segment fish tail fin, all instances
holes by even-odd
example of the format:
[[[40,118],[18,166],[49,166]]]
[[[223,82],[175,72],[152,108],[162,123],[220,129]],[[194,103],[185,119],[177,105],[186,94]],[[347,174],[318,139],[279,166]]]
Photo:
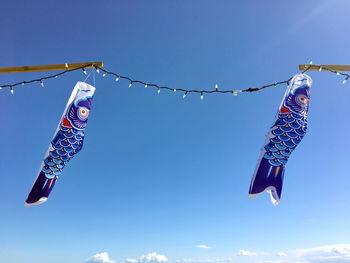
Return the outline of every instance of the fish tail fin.
[[[28,206],[37,205],[47,201],[49,195],[54,186],[57,179],[55,178],[47,178],[44,172],[40,171],[38,176],[35,181],[31,189],[25,202],[25,206]]]
[[[253,198],[262,192],[266,192],[270,194],[271,201],[274,205],[278,205],[280,201],[282,191],[283,179],[285,170],[283,165],[278,166],[274,166],[270,164],[268,160],[264,158],[262,158],[257,168],[251,181],[249,192],[249,198]]]

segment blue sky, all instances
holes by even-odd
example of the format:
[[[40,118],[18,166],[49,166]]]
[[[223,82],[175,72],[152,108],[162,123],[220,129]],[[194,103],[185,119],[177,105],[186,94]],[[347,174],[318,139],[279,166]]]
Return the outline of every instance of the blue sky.
[[[4,89],[0,93],[1,130],[2,146],[0,167],[1,173],[0,262],[68,263],[85,261],[94,255],[105,251],[112,261],[162,262],[160,255],[172,262],[182,259],[211,260],[232,258],[233,262],[256,262],[267,259],[286,262],[296,255],[306,262],[318,262],[316,257],[333,256],[332,245],[341,244],[336,253],[349,259],[350,213],[349,173],[348,168],[350,152],[348,99],[350,95],[350,84],[341,85],[342,78],[328,72],[311,72],[312,85],[308,134],[287,163],[281,204],[277,207],[272,206],[266,193],[253,200],[247,198],[248,188],[265,135],[273,120],[285,90],[282,86],[251,94],[206,96],[202,102],[198,95],[190,95],[184,100],[181,93],[160,92],[136,86],[128,89],[128,83],[97,75],[95,96],[87,128],[83,151],[65,168],[47,203],[36,207],[24,207],[23,203],[51,139],[70,93],[76,82],[85,78],[81,71],[45,82],[45,89],[36,84],[16,88],[14,96]],[[7,1],[2,4],[1,66],[39,65],[70,62],[103,61],[106,69],[138,79],[175,88],[210,89],[217,83],[221,89],[244,89],[287,79],[298,72],[298,64],[313,62],[317,64],[350,64],[349,39],[347,32],[349,2],[345,0],[276,1],[158,1],[47,1]],[[51,73],[5,74],[1,75],[0,85],[34,78]],[[275,257],[278,252],[286,253],[288,257]],[[109,262],[100,256],[99,262]],[[197,245],[205,245],[211,248],[201,248]]]

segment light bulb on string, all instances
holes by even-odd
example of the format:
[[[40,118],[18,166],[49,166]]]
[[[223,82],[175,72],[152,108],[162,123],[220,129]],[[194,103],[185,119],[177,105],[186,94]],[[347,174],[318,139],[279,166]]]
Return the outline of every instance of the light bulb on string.
[[[146,88],[149,86],[146,84],[143,86]]]
[[[0,90],[2,90],[2,87],[0,85]]]
[[[69,70],[68,63],[65,63],[65,66],[66,70]]]
[[[84,67],[82,70],[85,75],[87,75],[87,73]]]
[[[132,87],[133,82],[130,82],[128,87],[130,87],[128,88]]]
[[[340,73],[338,72],[336,72],[336,75],[340,75]]]
[[[236,91],[232,91],[232,95],[235,96],[239,95],[238,94],[238,92]]]
[[[322,64],[319,69],[319,71],[322,71],[323,69]]]
[[[13,95],[14,93],[14,91],[12,87],[10,89],[11,94]]]
[[[25,85],[25,82],[22,82],[21,84],[22,86]]]
[[[204,95],[202,91],[200,96],[201,100],[203,100],[204,99]]]
[[[349,77],[348,75],[342,82],[342,84],[345,84],[347,81]]]
[[[92,64],[92,65],[95,69],[95,70],[99,75],[100,71],[96,64]]]
[[[174,92],[178,91],[176,90],[178,89],[173,89]]]
[[[105,71],[102,76],[103,77],[107,76],[107,73]]]
[[[120,77],[121,76],[117,76],[115,80],[115,81],[119,81]]]
[[[157,94],[158,93],[159,94],[161,90],[158,86]]]
[[[58,77],[58,75],[55,75],[56,80]]]
[[[218,88],[218,84],[215,84],[215,90],[218,91],[219,87]]]
[[[187,95],[188,92],[186,91],[183,96],[183,99],[185,99]]]
[[[44,83],[43,80],[40,80],[40,84],[43,88],[44,87]]]

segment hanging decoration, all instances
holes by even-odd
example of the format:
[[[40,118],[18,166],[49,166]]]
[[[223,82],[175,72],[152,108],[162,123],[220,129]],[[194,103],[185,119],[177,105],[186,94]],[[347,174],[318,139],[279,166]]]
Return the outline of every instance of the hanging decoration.
[[[297,74],[292,79],[287,89],[281,104],[274,123],[268,133],[250,185],[249,193],[249,197],[253,197],[265,191],[269,193],[273,204],[277,205],[279,203],[281,196],[285,166],[291,154],[300,142],[306,133],[307,129],[307,118],[309,106],[310,94],[310,88],[313,80],[306,74]]]
[[[87,122],[95,89],[96,88],[84,82],[78,82],[75,86],[68,101],[57,129],[45,156],[40,168],[36,179],[25,202],[27,206],[40,204],[46,201],[55,184],[58,177],[67,163],[83,148],[84,132]]]
[[[254,92],[262,90],[268,88],[272,87],[276,87],[280,85],[288,84],[291,78],[287,80],[276,82],[259,87],[255,88],[249,88],[241,90],[220,90],[217,84],[215,84],[215,88],[212,90],[185,89],[179,88],[177,89],[146,82],[133,79],[127,76],[123,76],[119,74],[105,69],[95,64],[88,64],[70,69],[66,62],[66,70],[59,73],[44,77],[27,81],[23,81],[11,84],[0,85],[0,90],[8,88],[13,95],[14,93],[14,87],[18,87],[33,83],[38,83],[44,88],[44,81],[51,79],[55,79],[64,74],[78,70],[82,70],[83,74],[87,75],[87,71],[84,69],[94,67],[97,73],[103,72],[101,77],[113,76],[115,81],[124,80],[128,82],[128,87],[151,87],[155,88],[158,94],[163,90],[166,90],[174,92],[182,92],[184,100],[189,94],[198,94],[200,99],[203,100],[204,98],[204,94],[227,94],[231,95],[236,96],[241,93],[248,92]],[[308,70],[307,68],[304,72]]]
[[[280,85],[289,84],[292,77],[286,80],[272,83],[258,87],[238,90],[220,90],[217,84],[215,84],[215,89],[211,90],[187,89],[178,88],[177,89],[137,80],[127,76],[123,76],[117,73],[102,68],[103,63],[97,64],[90,62],[81,66],[75,66],[81,63],[73,63],[73,68],[69,68],[71,64],[65,63],[65,69],[67,70],[52,75],[36,79],[9,84],[4,84],[0,85],[0,90],[7,89],[14,95],[14,87],[24,86],[33,83],[38,83],[44,88],[44,81],[51,79],[55,79],[64,74],[78,70],[81,70],[86,76],[87,74],[86,68],[95,68],[97,73],[103,72],[102,77],[113,76],[115,81],[124,80],[129,82],[128,87],[151,87],[156,88],[158,95],[162,89],[175,92],[177,91],[182,92],[184,100],[188,94],[193,93],[199,94],[202,101],[204,98],[204,94],[232,94],[234,97],[241,93],[248,92],[255,92],[272,87],[276,87]],[[340,71],[342,69],[350,71],[350,66],[319,65],[313,64],[311,60],[310,64],[299,65],[299,69],[304,73],[310,70],[328,71],[337,75],[343,77],[342,84],[346,83],[350,77],[350,75]],[[337,67],[337,70],[333,69]]]
[[[46,77],[10,84],[0,85],[0,90],[9,89],[10,93],[14,95],[14,88],[36,82],[45,88],[45,81],[76,70],[82,70],[83,74],[88,75],[86,69],[93,68],[92,72],[101,73],[102,77],[110,77],[117,82],[121,80],[126,81],[129,88],[152,87],[159,93],[163,90],[181,93],[183,100],[190,94],[198,94],[202,101],[207,94],[231,94],[235,96],[244,92],[255,92],[267,88],[287,84],[287,89],[274,122],[268,133],[250,184],[249,197],[254,197],[263,192],[269,192],[273,204],[277,205],[280,201],[285,170],[286,165],[291,154],[305,135],[307,130],[307,119],[312,79],[304,73],[309,70],[328,71],[344,78],[341,83],[345,84],[350,77],[347,73],[341,72],[341,70],[350,71],[350,66],[342,65],[315,65],[311,63],[299,66],[301,73],[286,80],[272,83],[255,88],[224,90],[220,90],[216,83],[214,89],[210,90],[174,88],[137,80],[102,68],[103,62],[87,62],[85,63],[73,63],[71,68],[68,64],[63,64],[40,66],[30,66],[32,72],[40,68],[55,70],[59,68],[64,71]],[[62,118],[40,168],[37,177],[25,202],[28,206],[42,203],[46,201],[58,177],[69,160],[73,157],[82,149],[86,124],[95,88],[84,82],[78,82],[74,88],[64,111]],[[17,72],[18,67],[14,68],[4,68],[0,73]],[[27,71],[29,67],[19,67],[21,71]]]

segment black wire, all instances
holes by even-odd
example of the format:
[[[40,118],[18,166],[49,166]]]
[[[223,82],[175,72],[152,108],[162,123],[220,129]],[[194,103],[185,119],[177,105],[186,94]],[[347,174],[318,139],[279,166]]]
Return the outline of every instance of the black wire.
[[[83,70],[87,67],[96,66],[93,64],[86,64],[86,65],[76,68],[72,69],[68,69],[59,73],[52,75],[31,80],[27,81],[23,81],[16,83],[12,84],[0,85],[1,88],[12,88],[16,86],[28,84],[35,82],[41,82],[44,80],[55,78],[57,78],[57,77],[67,73],[70,72],[75,71],[80,69]]]
[[[289,84],[289,82],[292,78],[289,79],[285,81],[282,81],[262,86],[263,87],[255,88],[250,88],[243,90],[221,90],[217,89],[213,90],[189,90],[180,88],[178,89],[170,88],[166,86],[160,86],[156,84],[152,83],[148,83],[141,81],[137,80],[133,80],[132,78],[125,76],[120,75],[116,73],[106,70],[100,67],[95,67],[97,70],[97,68],[104,72],[107,75],[112,75],[117,78],[116,79],[116,80],[123,79],[128,80],[131,84],[138,83],[143,85],[147,87],[154,87],[158,89],[164,89],[172,91],[178,91],[186,93],[186,94],[191,93],[198,93],[202,95],[205,94],[219,93],[223,94],[228,93],[233,94],[237,94],[241,92],[253,92],[270,87],[279,85],[284,84]]]
[[[11,84],[0,85],[0,88],[10,88],[12,91],[12,88],[18,86],[38,82],[42,84],[43,80],[52,79],[67,73],[81,69],[81,70],[85,70],[85,68],[93,66],[96,70],[100,70],[107,75],[111,75],[115,76],[117,80],[122,79],[129,81],[131,85],[135,83],[141,84],[148,87],[154,87],[159,90],[163,89],[171,91],[178,91],[186,93],[186,94],[191,93],[198,93],[202,95],[205,94],[219,93],[223,94],[228,93],[236,95],[241,92],[253,92],[270,87],[275,86],[282,84],[288,84],[290,79],[286,81],[282,81],[266,85],[259,88],[250,88],[243,90],[221,90],[217,89],[213,90],[197,90],[193,89],[189,90],[180,88],[178,89],[170,88],[166,86],[162,86],[152,83],[147,83],[143,81],[135,80],[127,76],[123,76],[119,74],[106,70],[94,64],[87,64],[77,68],[72,69],[68,69],[59,73],[44,77],[27,81],[23,81]]]
[[[122,79],[129,81],[131,85],[132,84],[136,83],[144,85],[146,87],[154,87],[159,90],[163,89],[175,92],[176,91],[182,92],[186,95],[189,93],[210,94],[216,93],[225,94],[229,93],[235,95],[242,92],[254,92],[271,87],[275,87],[279,85],[285,84],[289,85],[290,80],[291,82],[292,76],[287,80],[273,83],[256,88],[250,88],[242,90],[221,90],[217,89],[211,90],[199,90],[193,89],[189,90],[180,88],[181,89],[176,89],[165,86],[160,86],[156,84],[152,83],[147,83],[143,81],[135,80],[127,76],[123,76],[119,74],[106,70],[100,67],[95,64],[86,64],[86,65],[76,68],[63,71],[56,74],[27,81],[22,81],[17,83],[2,85],[0,85],[0,88],[9,88],[11,89],[16,86],[28,84],[36,82],[42,83],[44,79],[45,80],[55,78],[64,74],[78,70],[82,69],[85,73],[85,68],[93,66],[97,70],[102,70],[104,76],[109,75],[113,75],[117,80]],[[349,79],[350,75],[345,73],[336,71],[320,65],[322,71],[323,70],[329,71],[338,75],[346,76],[345,80]],[[307,72],[312,66],[311,64],[305,68],[302,72],[303,73]]]

